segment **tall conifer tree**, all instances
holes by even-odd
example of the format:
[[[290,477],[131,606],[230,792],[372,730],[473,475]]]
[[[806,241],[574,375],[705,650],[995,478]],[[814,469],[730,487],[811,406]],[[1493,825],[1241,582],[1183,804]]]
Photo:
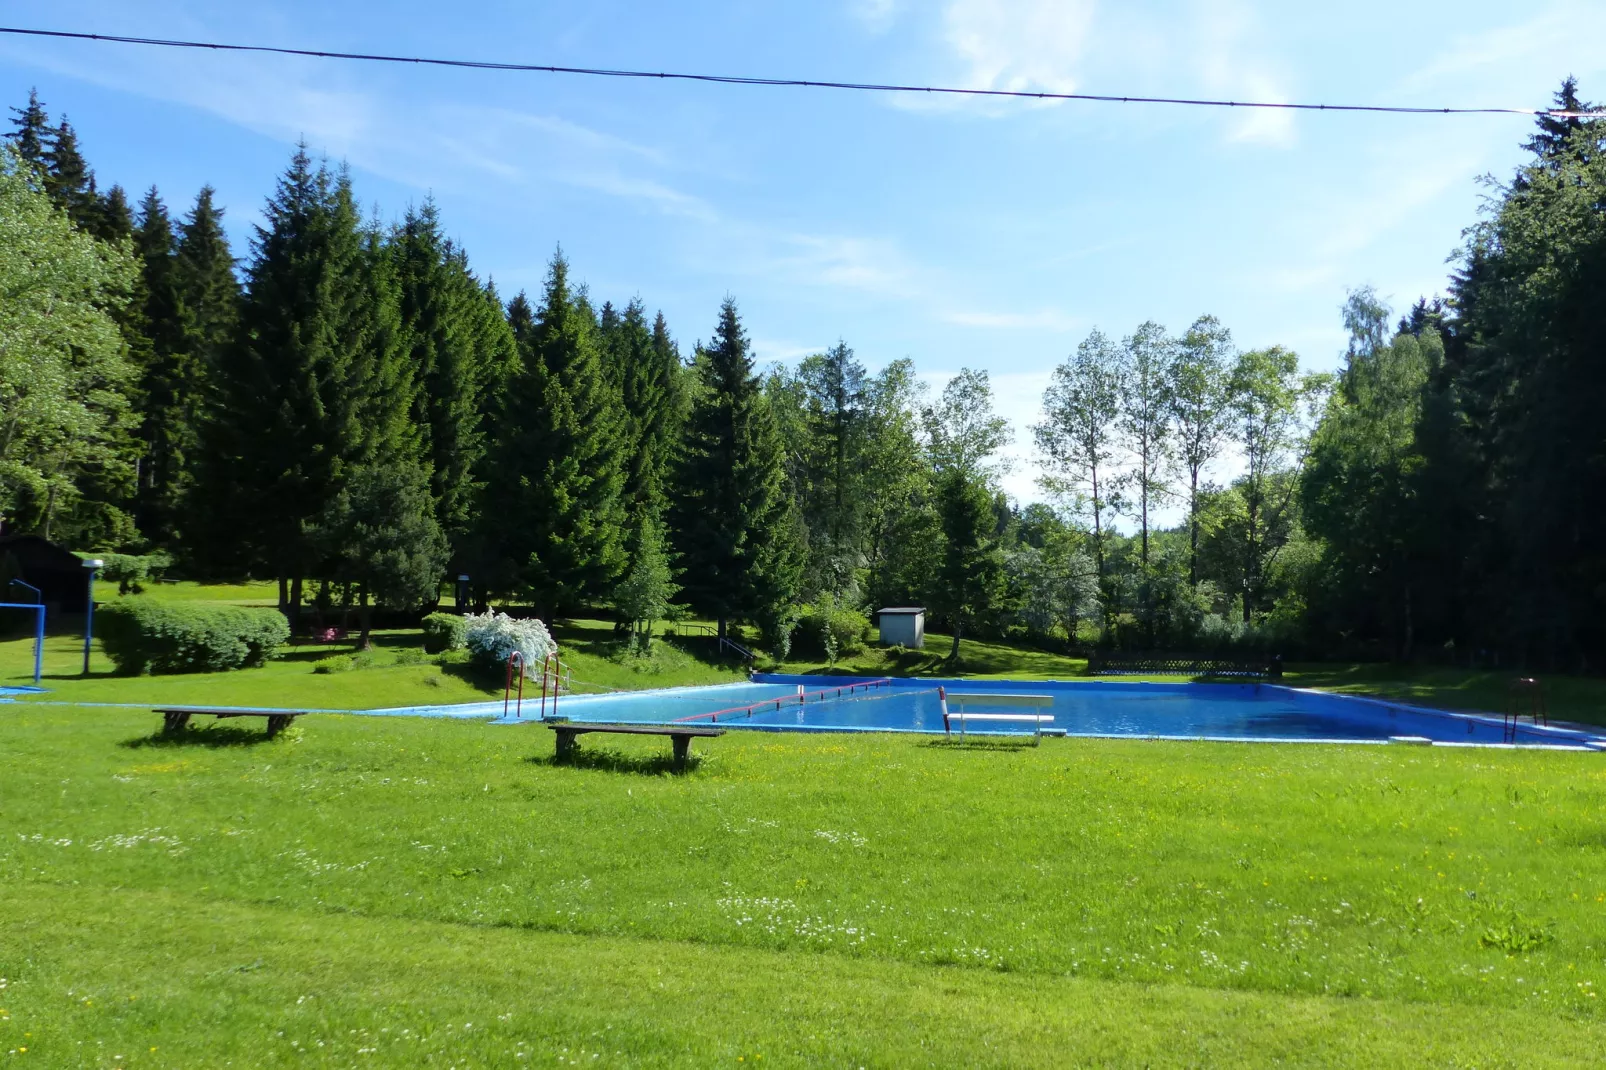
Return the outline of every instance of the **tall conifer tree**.
[[[91,233],[98,233],[104,219],[96,189],[94,175],[79,149],[76,132],[64,115],[59,125],[52,130],[42,156],[45,191],[58,206],[65,210],[74,224]]]
[[[660,313],[650,328],[640,298],[629,302],[615,329],[615,354],[619,364],[619,380],[631,451],[626,470],[625,496],[631,515],[632,545],[645,516],[661,518],[667,505],[666,486],[672,453],[678,437],[683,409],[679,355]]]
[[[140,435],[143,450],[135,517],[145,537],[162,546],[172,546],[187,474],[184,462],[193,449],[195,411],[190,386],[187,316],[177,285],[174,233],[167,210],[153,186],[143,200],[133,242],[142,274],[142,307],[139,318],[143,344],[138,352],[142,419]]]
[[[224,212],[214,204],[214,190],[209,185],[200,191],[190,211],[179,225],[174,265],[175,283],[187,315],[187,347],[197,361],[198,374],[205,376],[219,364],[224,347],[233,337],[238,323],[241,289],[230,247],[221,222]]]
[[[285,600],[298,604],[300,579],[316,570],[320,549],[311,531],[355,467],[417,463],[418,441],[411,423],[414,383],[406,360],[394,268],[374,232],[361,228],[347,177],[313,165],[303,145],[296,151],[265,211],[265,225],[257,227],[237,343],[219,366],[218,412],[209,425],[209,489],[198,501],[212,507],[211,518],[223,544],[239,547],[246,560],[279,577]]]
[[[487,459],[484,522],[500,574],[490,578],[490,583],[530,595],[539,614],[550,615],[574,608],[587,599],[604,597],[625,567],[622,490],[624,460],[619,397],[604,374],[594,318],[582,295],[570,285],[568,263],[559,251],[551,261],[541,307],[530,325],[514,324],[522,363],[508,384],[495,442]]]
[[[436,517],[450,539],[458,539],[467,529],[475,496],[474,474],[484,453],[483,398],[498,364],[505,362],[513,341],[507,322],[468,269],[466,257],[442,235],[438,212],[432,199],[410,211],[392,239],[400,284],[401,310],[411,344],[411,363],[420,382],[416,419],[423,434],[432,469],[431,496]]]
[[[674,528],[683,570],[681,581],[692,606],[717,618],[722,634],[729,619],[746,616],[774,631],[798,593],[802,567],[801,526],[793,499],[786,491],[784,459],[769,407],[761,389],[734,300],[726,298],[712,344],[700,350],[695,364],[700,383],[686,425],[674,505]]]
[[[38,97],[37,89],[30,89],[28,105],[24,108],[10,108],[15,116],[11,121],[13,129],[4,136],[14,144],[22,160],[33,167],[42,169],[44,165],[44,154],[49,142],[50,133],[47,114]]]
[[[120,185],[113,185],[106,194],[98,199],[90,216],[87,228],[95,237],[112,244],[133,238],[135,227],[134,214],[128,202],[126,193]]]

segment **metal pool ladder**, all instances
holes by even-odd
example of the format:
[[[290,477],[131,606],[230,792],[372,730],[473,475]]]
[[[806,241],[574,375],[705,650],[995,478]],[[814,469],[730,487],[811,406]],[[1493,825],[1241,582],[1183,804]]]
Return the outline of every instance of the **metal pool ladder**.
[[[1537,678],[1517,678],[1509,686],[1504,722],[1504,743],[1515,743],[1520,717],[1528,716],[1534,725],[1548,727],[1548,714],[1542,685]]]

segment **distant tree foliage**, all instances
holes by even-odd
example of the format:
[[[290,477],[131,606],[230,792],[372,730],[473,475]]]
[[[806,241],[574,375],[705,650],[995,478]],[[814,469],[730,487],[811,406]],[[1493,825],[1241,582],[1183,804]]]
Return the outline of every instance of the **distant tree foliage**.
[[[74,227],[65,213],[40,190],[36,172],[10,145],[0,146],[0,381],[0,519],[8,531],[37,531],[46,537],[103,542],[131,542],[132,524],[120,506],[134,473],[125,447],[136,418],[131,406],[136,373],[127,360],[126,347],[114,313],[125,303],[138,272],[126,248],[106,246]]]

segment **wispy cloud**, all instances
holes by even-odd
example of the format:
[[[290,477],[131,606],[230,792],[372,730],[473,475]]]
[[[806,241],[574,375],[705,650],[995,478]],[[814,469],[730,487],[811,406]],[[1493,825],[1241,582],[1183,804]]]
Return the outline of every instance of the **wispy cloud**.
[[[884,33],[896,22],[903,6],[903,0],[849,0],[848,9],[850,14],[873,33]]]
[[[1527,9],[1530,17],[1498,28],[1451,36],[1443,49],[1402,81],[1403,88],[1418,90],[1446,84],[1464,85],[1468,75],[1476,75],[1485,91],[1512,92],[1520,90],[1531,77],[1532,60],[1541,59],[1553,70],[1582,74],[1606,67],[1598,42],[1606,38],[1606,6],[1565,2]],[[1511,104],[1515,101],[1490,99],[1491,104]],[[1531,102],[1540,107],[1549,100]]]
[[[944,39],[967,67],[963,81],[966,87],[1018,91],[1074,92],[1079,83],[1074,71],[1088,45],[1095,9],[1094,0],[950,0],[943,14]]]
[[[838,234],[814,234],[771,230],[755,227],[748,231],[755,240],[752,267],[801,285],[824,286],[853,290],[876,296],[907,299],[919,296],[925,289],[918,277],[921,273],[898,245],[888,239]]]
[[[943,54],[936,69],[943,78],[967,88],[1017,91],[1124,93],[1155,96],[1205,95],[1230,99],[1281,102],[1289,99],[1288,78],[1266,41],[1262,22],[1246,0],[1195,0],[1164,14],[1093,0],[947,0],[937,16],[936,36]],[[1227,117],[1222,125],[1227,142],[1284,147],[1295,141],[1295,118],[1291,112],[1250,110]],[[1024,108],[1056,106],[1056,102],[1031,102],[911,95],[894,98],[893,106],[920,111],[947,110],[997,117],[1019,115]]]
[[[1054,332],[1067,332],[1079,329],[1086,322],[1056,309],[1042,309],[1034,312],[1002,312],[975,310],[954,310],[938,312],[938,317],[941,321],[959,326],[1009,330],[1044,330]]]
[[[826,344],[801,344],[796,341],[756,337],[751,340],[751,350],[757,362],[761,365],[773,363],[791,364],[806,357],[823,352],[830,347]]]

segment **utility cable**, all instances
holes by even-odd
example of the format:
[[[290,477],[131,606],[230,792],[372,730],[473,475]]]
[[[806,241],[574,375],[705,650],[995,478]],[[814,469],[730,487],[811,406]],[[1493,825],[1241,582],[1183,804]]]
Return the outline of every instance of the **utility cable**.
[[[1502,107],[1414,107],[1352,104],[1323,104],[1098,94],[907,85],[581,67],[348,52],[8,27],[0,27],[0,34],[239,53],[262,53],[301,57],[519,72],[530,72],[612,78],[672,80],[736,85],[848,90],[867,92],[1112,103],[1161,104],[1221,108],[1413,114],[1546,116],[1554,118],[1606,118],[1606,110],[1578,110]]]

